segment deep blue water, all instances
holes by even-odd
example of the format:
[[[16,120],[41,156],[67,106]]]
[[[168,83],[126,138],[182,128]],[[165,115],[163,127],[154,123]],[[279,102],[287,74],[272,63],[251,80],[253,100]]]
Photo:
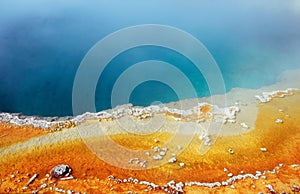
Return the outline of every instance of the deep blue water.
[[[58,1],[33,1],[1,0],[0,5],[0,111],[7,112],[21,112],[27,115],[55,116],[72,115],[72,90],[74,78],[81,61],[90,48],[97,42],[109,34],[122,28],[140,24],[162,24],[177,27],[191,34],[200,40],[212,54],[221,69],[227,91],[235,87],[256,88],[274,83],[281,72],[287,69],[300,68],[300,4],[297,0],[284,2],[280,1],[258,1],[245,2],[229,1],[223,2],[168,0],[146,2],[135,0],[124,1],[120,0],[102,1],[66,1],[62,3]],[[167,49],[151,46],[147,46],[131,49],[122,53],[110,62],[99,79],[96,92],[95,102],[98,111],[110,108],[110,96],[113,85],[118,77],[125,69],[138,62],[145,60],[162,60],[174,65],[187,75],[196,89],[198,97],[209,96],[209,90],[204,78],[186,58],[177,53]],[[179,100],[175,92],[168,85],[154,81],[148,81],[138,86],[132,93],[129,101],[135,105],[149,105],[155,102],[167,102]]]

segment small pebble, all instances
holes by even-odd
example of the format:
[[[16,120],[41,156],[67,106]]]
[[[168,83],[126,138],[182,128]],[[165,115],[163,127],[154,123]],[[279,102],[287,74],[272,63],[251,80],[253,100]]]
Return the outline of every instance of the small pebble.
[[[155,152],[160,152],[160,148],[158,146],[154,146],[153,149]]]
[[[168,161],[169,163],[173,163],[177,161],[177,160],[174,156],[172,159],[171,157]]]
[[[72,194],[73,192],[74,191],[68,190],[67,189],[67,194]]]
[[[261,148],[259,149],[263,152],[266,152],[267,150],[267,148]]]
[[[48,186],[46,185],[48,184],[44,183],[39,187],[42,188],[46,188]]]
[[[240,123],[240,125],[244,128],[248,129],[250,127],[245,123]]]
[[[228,151],[230,154],[234,154],[234,151],[230,148],[229,147]]]
[[[154,155],[153,158],[155,160],[161,160],[162,158],[162,156],[160,155]]]

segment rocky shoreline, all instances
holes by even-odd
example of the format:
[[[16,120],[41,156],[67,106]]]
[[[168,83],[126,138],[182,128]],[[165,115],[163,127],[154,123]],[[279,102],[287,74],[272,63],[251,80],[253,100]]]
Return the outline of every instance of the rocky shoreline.
[[[195,122],[213,121],[221,123],[235,123],[236,114],[240,111],[240,109],[237,102],[234,106],[225,107],[221,107],[207,103],[198,103],[198,106],[192,108],[187,110],[183,110],[159,106],[135,107],[131,104],[122,105],[110,110],[93,113],[87,112],[77,116],[55,117],[26,116],[19,113],[0,113],[0,123],[8,123],[19,126],[34,126],[32,127],[52,131],[58,131],[64,128],[69,128],[74,127],[83,122],[90,119],[105,120],[113,120],[118,119],[127,115],[141,120],[150,118],[157,114],[163,114],[169,116],[177,121],[197,121]],[[264,92],[260,95],[255,96],[262,104],[270,101],[276,97],[281,97],[294,94],[291,92],[298,90],[297,88],[288,88],[285,90],[278,90],[270,92]],[[246,126],[245,123],[239,123],[243,126]]]

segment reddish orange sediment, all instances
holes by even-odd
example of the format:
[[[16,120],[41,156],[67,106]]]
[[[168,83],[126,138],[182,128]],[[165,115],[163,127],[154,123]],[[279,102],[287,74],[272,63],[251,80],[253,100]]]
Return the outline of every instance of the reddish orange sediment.
[[[200,111],[204,113],[207,113],[211,111],[212,110],[212,106],[207,104],[208,105],[204,105],[200,107]]]
[[[35,128],[32,126],[22,126],[13,125],[5,123],[0,123],[0,149],[11,145],[15,143],[23,142],[33,137],[35,137],[49,133],[48,131],[39,128]]]
[[[227,193],[251,193],[256,192],[272,193],[265,186],[270,183],[277,192],[283,191],[293,193],[292,186],[300,186],[300,167],[292,167],[291,164],[300,164],[300,111],[299,107],[300,97],[300,92],[294,92],[294,95],[283,98],[274,98],[271,102],[258,104],[259,110],[254,130],[244,134],[232,136],[220,136],[204,156],[198,153],[202,143],[196,136],[192,142],[177,158],[177,162],[148,170],[131,170],[115,167],[101,160],[88,149],[82,140],[78,139],[49,146],[34,147],[26,151],[15,153],[8,157],[0,159],[0,192],[20,192],[33,173],[40,175],[28,188],[26,192],[38,189],[44,181],[48,186],[42,192],[50,192],[50,187],[54,187],[83,192],[94,193],[105,193],[134,191],[140,193],[166,193],[162,190],[150,191],[148,187],[139,184],[127,183],[118,184],[106,178],[110,175],[122,179],[132,177],[161,185],[165,184],[171,180],[186,182],[192,181],[205,182],[227,181],[229,172],[236,176],[241,172],[254,174],[258,171],[271,170],[280,164],[284,164],[276,174],[266,173],[266,180],[261,177],[257,180],[247,179],[234,182],[234,187],[224,186],[211,188],[195,186],[183,188],[189,193],[210,193],[214,192]],[[133,149],[149,149],[154,145],[160,145],[172,138],[172,134],[159,133],[146,136],[142,136],[126,134],[109,136],[118,144]],[[76,179],[64,181],[58,181],[51,183],[52,180],[45,179],[47,174],[53,166],[61,163],[69,165],[73,170],[73,175]],[[113,156],[119,154],[107,147],[107,152]],[[275,123],[276,119],[282,119],[284,123]],[[185,162],[184,168],[179,166],[179,162]],[[229,148],[235,151],[233,155],[228,152]],[[153,143],[154,138],[160,139],[158,143]],[[260,148],[267,148],[266,152],[261,151]],[[224,168],[228,169],[228,172],[224,172]],[[13,173],[15,177],[11,178]]]

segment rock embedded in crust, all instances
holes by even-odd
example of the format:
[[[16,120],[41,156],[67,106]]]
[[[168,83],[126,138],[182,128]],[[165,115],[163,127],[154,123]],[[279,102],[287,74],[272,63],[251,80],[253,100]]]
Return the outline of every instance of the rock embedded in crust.
[[[56,178],[60,178],[67,177],[72,173],[72,169],[67,165],[63,164],[59,164],[61,165],[58,165],[52,168],[50,172],[51,176]]]

